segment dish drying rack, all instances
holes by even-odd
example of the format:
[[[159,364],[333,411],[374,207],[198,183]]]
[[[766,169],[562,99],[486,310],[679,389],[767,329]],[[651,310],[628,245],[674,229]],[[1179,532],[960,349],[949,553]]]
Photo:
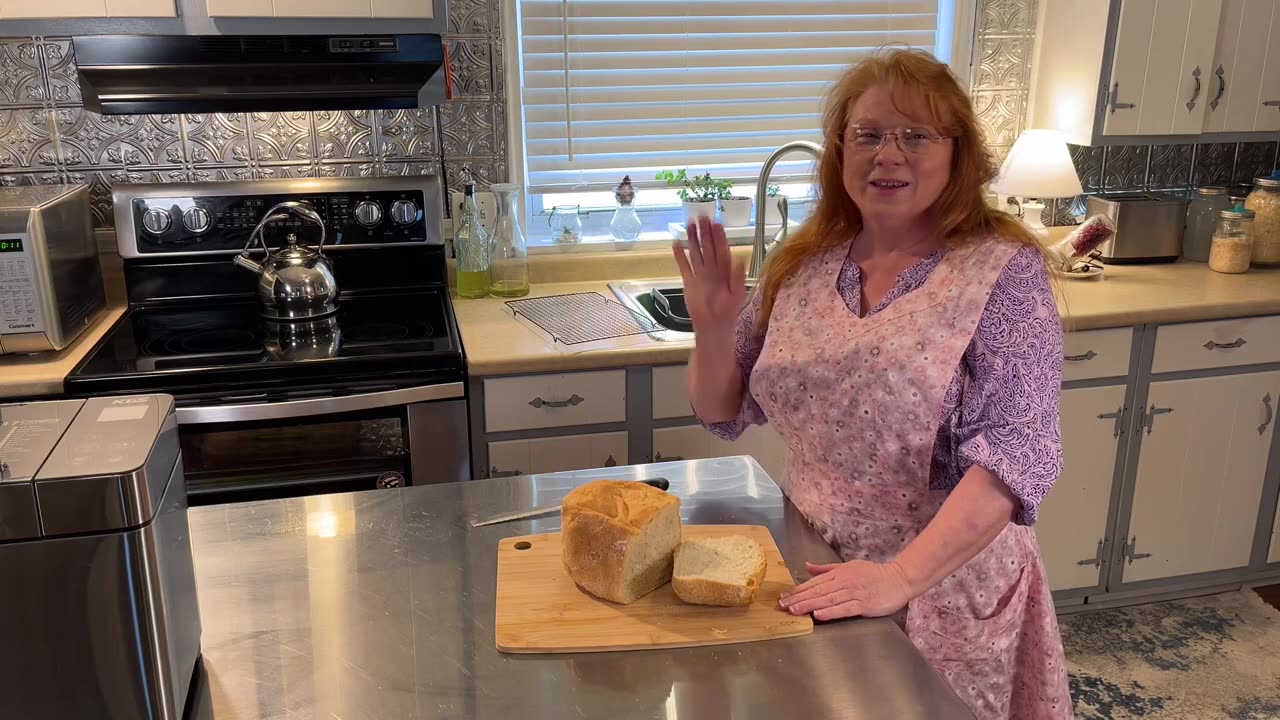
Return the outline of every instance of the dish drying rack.
[[[596,292],[583,292],[512,300],[505,303],[516,319],[529,327],[560,352],[574,353],[647,343],[651,334],[661,332],[663,328],[650,319]]]

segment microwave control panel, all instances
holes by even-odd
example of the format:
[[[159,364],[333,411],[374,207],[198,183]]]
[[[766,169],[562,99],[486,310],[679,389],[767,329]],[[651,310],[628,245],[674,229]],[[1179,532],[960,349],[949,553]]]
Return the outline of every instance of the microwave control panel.
[[[44,333],[44,324],[37,295],[34,268],[29,236],[24,234],[0,234],[0,334]]]

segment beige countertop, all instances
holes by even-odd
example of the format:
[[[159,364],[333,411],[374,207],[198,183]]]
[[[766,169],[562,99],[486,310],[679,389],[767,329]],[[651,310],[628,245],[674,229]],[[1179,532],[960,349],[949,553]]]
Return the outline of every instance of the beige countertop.
[[[1243,275],[1225,275],[1212,272],[1203,263],[1181,263],[1160,265],[1107,266],[1102,277],[1088,280],[1059,279],[1060,307],[1069,329],[1074,331],[1155,323],[1185,322],[1280,313],[1280,269],[1254,269]],[[646,338],[618,342],[605,349],[574,354],[558,351],[542,336],[512,316],[501,299],[468,300],[455,298],[455,310],[466,350],[470,375],[474,377],[644,365],[671,364],[686,362],[693,343],[653,341]],[[605,281],[535,284],[533,297],[578,292],[596,292],[613,299]]]
[[[0,355],[0,398],[22,398],[32,396],[57,395],[62,393],[64,379],[116,322],[124,314],[126,307],[122,304],[115,304],[108,307],[96,321],[71,344],[60,351],[33,355]]]

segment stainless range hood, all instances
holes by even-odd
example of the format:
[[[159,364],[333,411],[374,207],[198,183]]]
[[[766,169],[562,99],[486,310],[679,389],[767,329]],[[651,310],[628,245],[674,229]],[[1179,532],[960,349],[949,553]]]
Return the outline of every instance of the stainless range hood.
[[[164,35],[99,35],[74,37],[72,42],[84,107],[103,114],[183,113],[347,109],[397,109],[429,106],[444,101],[444,51],[440,35],[431,34],[406,35]]]

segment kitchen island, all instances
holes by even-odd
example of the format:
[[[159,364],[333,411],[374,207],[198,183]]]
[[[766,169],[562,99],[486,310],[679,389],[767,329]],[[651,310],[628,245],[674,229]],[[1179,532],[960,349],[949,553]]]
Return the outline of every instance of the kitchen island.
[[[667,478],[681,501],[685,524],[757,524],[769,527],[790,567],[802,580],[804,561],[832,562],[835,556],[752,459],[735,457],[197,508],[189,512],[203,629],[203,666],[193,693],[191,717],[217,720],[493,718],[717,719],[833,718],[972,718],[967,710],[893,622],[886,619],[845,621],[819,625],[809,637],[688,649],[557,655],[503,655],[494,648],[496,548],[501,538],[558,530],[559,514],[475,529],[471,519],[557,502],[574,487],[593,479]]]

